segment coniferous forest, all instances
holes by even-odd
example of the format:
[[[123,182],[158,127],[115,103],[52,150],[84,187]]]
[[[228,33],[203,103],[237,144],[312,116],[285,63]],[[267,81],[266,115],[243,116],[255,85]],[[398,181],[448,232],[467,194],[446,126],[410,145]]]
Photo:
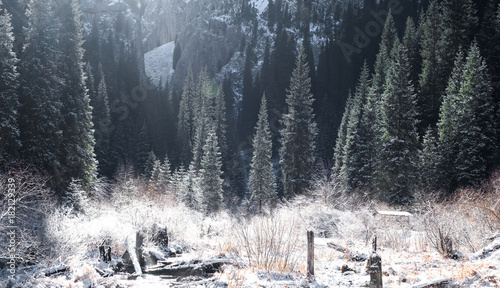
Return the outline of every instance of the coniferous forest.
[[[333,1],[311,0],[226,0],[222,1],[144,0],[0,0],[0,171],[4,188],[10,179],[22,179],[41,191],[26,195],[26,201],[49,201],[58,208],[83,214],[91,200],[110,201],[117,192],[124,197],[157,197],[208,217],[225,213],[252,215],[273,215],[272,211],[297,200],[314,201],[322,197],[329,203],[357,201],[412,211],[431,195],[437,205],[462,198],[464,191],[478,191],[487,198],[491,195],[500,164],[500,0],[379,0]],[[153,78],[147,68],[163,59],[145,60],[145,55],[168,42],[174,44],[167,60],[171,74]],[[3,208],[7,209],[7,193],[2,191]],[[493,206],[491,219],[500,216]]]

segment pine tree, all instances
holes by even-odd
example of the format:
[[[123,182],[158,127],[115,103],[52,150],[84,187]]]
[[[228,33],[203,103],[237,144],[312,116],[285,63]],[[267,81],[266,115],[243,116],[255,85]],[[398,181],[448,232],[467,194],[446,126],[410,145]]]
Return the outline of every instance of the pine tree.
[[[310,92],[311,86],[311,81],[309,77],[309,70],[303,45],[301,46],[296,62],[296,67],[293,72],[290,82],[290,89],[288,90],[286,102],[288,106],[288,112],[282,115],[283,127],[281,131],[281,140],[280,163],[282,168],[284,191],[286,197],[290,198],[298,194],[302,194],[308,188],[314,161],[315,161],[315,149],[316,125],[312,108],[313,98]]]
[[[11,17],[2,6],[2,2],[0,1],[0,27],[0,83],[2,83],[0,86],[0,158],[4,158],[4,161],[11,162],[17,158],[19,150],[21,146],[20,137],[20,133],[18,125],[18,115],[19,101],[17,93],[17,89],[19,85],[19,75],[17,71],[17,66],[18,60],[13,50],[14,39],[12,30]]]
[[[346,137],[344,149],[343,171],[347,180],[347,185],[352,189],[356,189],[365,184],[360,174],[363,163],[359,153],[360,149],[359,143],[360,137],[365,136],[360,134],[360,129],[363,110],[368,96],[370,85],[369,70],[366,60],[363,66],[351,106],[346,131]]]
[[[253,154],[249,179],[249,191],[251,195],[251,200],[258,205],[258,210],[261,214],[263,206],[277,198],[276,182],[276,178],[273,171],[273,165],[271,161],[272,153],[272,135],[269,127],[267,107],[267,102],[264,95],[261,102],[261,106],[253,140]]]
[[[62,167],[62,177],[63,185],[67,185],[71,179],[81,179],[84,186],[92,185],[95,180],[97,164],[95,159],[94,148],[95,142],[93,133],[92,112],[85,82],[82,59],[83,57],[83,28],[80,19],[79,7],[76,0],[67,2],[63,2],[59,9],[61,23],[64,23],[59,32],[59,44],[61,52],[60,64],[58,68],[58,75],[63,79],[64,83],[60,92],[63,96],[61,99],[62,104],[61,111],[64,121],[65,127],[62,132],[62,145],[59,151]]]
[[[165,158],[162,164],[162,169],[163,173],[162,178],[167,184],[171,179],[171,166],[170,161],[168,155],[165,155]]]
[[[222,208],[223,200],[222,187],[223,181],[221,177],[222,173],[221,169],[222,165],[221,160],[221,156],[219,150],[217,137],[214,130],[212,129],[208,132],[208,137],[206,143],[203,148],[203,156],[200,173],[200,185],[202,192],[202,202],[203,210],[208,214],[216,213]]]
[[[32,0],[28,4],[27,10],[28,24],[26,31],[26,42],[19,66],[20,78],[20,91],[19,126],[21,134],[22,154],[25,160],[29,161],[38,168],[43,171],[60,177],[61,167],[60,159],[57,154],[61,147],[62,137],[60,127],[63,122],[61,111],[62,105],[59,91],[60,81],[55,77],[57,69],[56,62],[58,55],[56,51],[56,25],[51,21],[53,14],[49,9],[52,1]]]
[[[177,122],[177,137],[179,145],[180,157],[180,163],[186,165],[191,160],[192,145],[194,134],[194,110],[193,104],[195,96],[195,86],[193,77],[193,73],[191,67],[190,67],[186,78],[184,82],[183,89],[179,106],[179,110]]]
[[[143,175],[148,179],[150,179],[152,176],[155,166],[158,166],[158,170],[160,168],[161,164],[157,157],[153,151],[149,151],[148,156],[146,162],[144,163],[144,167],[143,171],[144,171]]]
[[[445,95],[440,110],[440,116],[438,124],[439,147],[440,153],[444,156],[438,160],[440,160],[439,167],[443,167],[443,174],[439,181],[442,188],[449,191],[455,188],[456,184],[452,185],[453,179],[456,174],[453,159],[458,152],[456,144],[458,139],[458,132],[456,124],[458,120],[458,115],[462,105],[460,103],[459,95],[462,83],[464,80],[463,70],[465,65],[463,52],[459,51],[456,56],[454,68],[448,82]]]
[[[195,210],[200,209],[200,202],[199,197],[200,199],[199,190],[200,180],[198,176],[198,173],[191,164],[188,171],[184,174],[182,186],[182,195],[181,197],[184,204],[188,207]]]
[[[382,197],[392,201],[401,202],[408,202],[412,196],[412,191],[418,176],[416,166],[417,168],[419,138],[416,127],[417,122],[416,99],[414,88],[410,78],[410,66],[408,58],[408,53],[405,46],[399,43],[397,38],[392,51],[392,56],[393,60],[387,77],[386,88],[383,95],[382,114],[382,130],[383,134],[381,140],[382,148],[379,161],[381,169],[379,173],[379,187],[383,193]]]
[[[494,113],[494,107],[492,95],[491,79],[487,71],[486,65],[481,55],[477,44],[475,41],[469,50],[464,69],[464,80],[460,89],[460,97],[463,107],[459,112],[459,118],[457,123],[458,135],[457,143],[458,147],[458,153],[455,158],[454,165],[456,169],[457,184],[461,186],[467,186],[476,184],[485,179],[491,170],[492,166],[491,160],[495,149],[496,141],[496,129]]]
[[[442,152],[439,148],[439,140],[437,136],[436,129],[429,127],[426,132],[423,138],[422,149],[420,154],[419,173],[420,177],[419,186],[421,189],[428,190],[426,189],[435,190],[439,190],[441,184],[440,182],[443,178],[443,170],[441,166],[443,162],[442,157]]]
[[[226,108],[226,96],[223,89],[222,85],[219,85],[217,89],[217,95],[215,101],[215,130],[218,140],[223,161],[225,163],[229,156],[228,154],[227,135],[227,131]]]
[[[103,175],[111,176],[112,171],[112,161],[110,157],[110,145],[111,121],[109,104],[108,93],[105,77],[102,69],[102,65],[98,64],[98,79],[100,79],[96,90],[94,94],[94,98],[91,98],[92,113],[94,126],[95,129],[94,134],[96,141],[95,148],[95,152],[99,165],[99,172]]]
[[[441,96],[445,89],[445,84],[442,78],[440,78],[440,66],[443,50],[441,46],[442,22],[440,8],[437,0],[432,0],[425,14],[422,19],[424,22],[420,24],[421,44],[422,70],[419,76],[419,83],[418,100],[420,125],[419,126],[420,133],[429,126],[435,126],[439,117],[439,109],[441,102]]]
[[[242,95],[241,106],[241,111],[239,115],[238,131],[240,135],[240,139],[243,140],[247,138],[250,134],[257,121],[259,98],[254,88],[254,83],[252,73],[252,69],[254,61],[254,58],[256,58],[251,45],[248,45],[246,50],[245,65],[244,64],[243,79]]]
[[[393,18],[392,14],[390,12],[386,19],[382,33],[381,40],[379,47],[379,53],[377,54],[374,71],[375,73],[373,77],[372,86],[373,93],[380,99],[385,87],[386,82],[386,78],[389,68],[391,61],[391,50],[395,41],[397,37],[397,32]]]
[[[203,157],[203,148],[208,137],[208,132],[215,124],[215,107],[214,107],[216,92],[214,93],[213,87],[208,75],[207,69],[205,66],[200,72],[195,97],[193,102],[194,118],[194,136],[192,148],[192,158],[191,163],[196,171],[200,171]]]
[[[151,173],[149,179],[149,187],[155,191],[156,192],[160,192],[164,187],[163,179],[161,179],[163,174],[164,174],[162,165],[160,160],[156,159],[153,163],[153,164],[151,168]]]
[[[442,4],[442,30],[441,45],[444,52],[441,54],[442,60],[440,67],[440,76],[442,80],[448,78],[453,68],[454,58],[460,47],[464,48],[469,47],[478,24],[477,12],[473,0],[443,0]]]
[[[419,36],[416,29],[414,21],[409,17],[407,18],[405,32],[403,38],[402,43],[406,48],[408,52],[408,57],[410,62],[411,68],[411,79],[413,84],[416,85],[418,84],[418,75],[420,71],[420,65],[419,44]]]
[[[347,127],[351,113],[351,111],[353,104],[353,97],[351,91],[349,91],[345,109],[337,135],[336,141],[336,145],[334,151],[334,159],[333,174],[338,175],[342,172],[344,165],[345,155],[345,151],[347,132]]]

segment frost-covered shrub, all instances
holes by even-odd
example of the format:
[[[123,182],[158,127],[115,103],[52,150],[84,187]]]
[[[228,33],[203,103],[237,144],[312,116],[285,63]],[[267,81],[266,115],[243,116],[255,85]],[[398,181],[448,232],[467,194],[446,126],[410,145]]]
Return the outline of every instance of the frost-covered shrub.
[[[287,213],[282,209],[269,216],[256,216],[248,221],[244,221],[237,226],[236,233],[241,251],[248,259],[251,266],[260,269],[264,269],[268,271],[278,271],[289,272],[296,271],[301,263],[299,261],[301,253],[304,251],[304,244],[301,240],[301,231],[298,218],[292,214]]]
[[[54,209],[56,203],[52,200],[53,194],[46,186],[48,179],[26,168],[21,169],[13,169],[0,176],[0,191],[5,192],[0,194],[0,234],[5,235],[12,230],[15,230],[15,243],[16,253],[21,259],[17,259],[17,263],[23,265],[31,265],[43,260],[47,256],[49,245],[47,245],[44,233],[44,221],[48,213]],[[5,255],[8,250],[9,241],[0,241],[0,259],[8,259]],[[5,263],[0,261],[0,267],[4,267]]]

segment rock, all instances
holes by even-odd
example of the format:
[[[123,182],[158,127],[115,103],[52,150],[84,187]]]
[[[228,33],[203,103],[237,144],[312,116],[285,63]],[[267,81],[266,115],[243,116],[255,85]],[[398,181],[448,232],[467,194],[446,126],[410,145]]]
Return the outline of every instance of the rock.
[[[342,266],[341,269],[341,273],[344,274],[347,272],[354,272],[355,274],[355,270],[354,270],[347,265],[346,264]]]

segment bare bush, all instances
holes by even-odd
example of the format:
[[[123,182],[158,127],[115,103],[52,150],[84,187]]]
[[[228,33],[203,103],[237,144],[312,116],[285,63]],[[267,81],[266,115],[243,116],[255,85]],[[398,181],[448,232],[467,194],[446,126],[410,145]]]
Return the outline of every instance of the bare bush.
[[[312,189],[311,190],[311,194],[322,201],[325,204],[331,205],[333,208],[344,211],[349,210],[358,210],[360,204],[366,204],[370,203],[368,194],[364,193],[361,191],[348,191],[343,180],[345,176],[340,173],[329,175],[329,170],[322,170],[314,176]]]
[[[248,258],[251,266],[260,269],[264,269],[268,271],[290,272],[298,270],[300,252],[304,249],[303,244],[300,238],[300,232],[295,217],[286,217],[282,210],[268,217],[261,216],[257,216],[249,221],[239,224],[236,229],[239,245]]]
[[[29,168],[17,168],[9,171],[0,177],[0,233],[7,236],[7,230],[15,229],[16,245],[16,254],[19,255],[18,263],[29,265],[34,264],[42,260],[47,255],[49,247],[45,242],[44,231],[44,221],[47,214],[54,209],[55,203],[52,199],[53,194],[46,186],[49,179],[34,172]],[[0,258],[6,260],[7,240],[0,242]]]

